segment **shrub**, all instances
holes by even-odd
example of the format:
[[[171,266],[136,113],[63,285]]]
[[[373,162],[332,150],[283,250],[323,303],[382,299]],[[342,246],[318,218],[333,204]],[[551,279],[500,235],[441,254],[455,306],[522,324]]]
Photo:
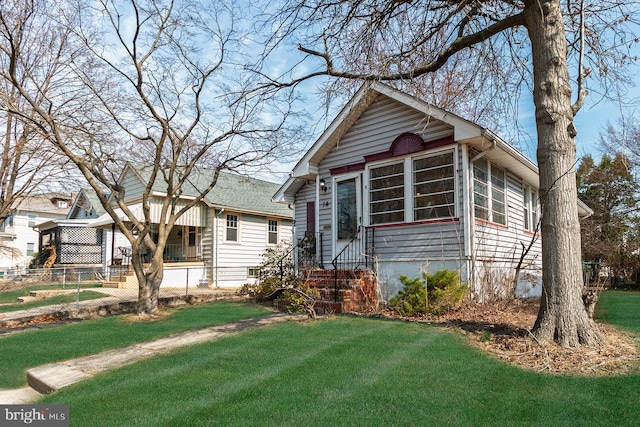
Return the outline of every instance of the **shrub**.
[[[260,267],[260,279],[254,283],[247,283],[235,292],[239,295],[249,295],[259,302],[266,302],[269,295],[278,289],[285,288],[274,301],[272,296],[268,300],[277,307],[289,313],[296,312],[306,312],[315,317],[313,306],[315,302],[321,296],[316,289],[311,289],[305,285],[302,279],[294,275],[291,265],[291,244],[283,244],[273,248],[268,248],[263,255],[264,261]],[[279,266],[282,261],[282,268]]]
[[[308,287],[300,281],[296,286],[291,287],[291,290],[286,290],[277,298],[276,302],[278,306],[282,307],[284,311],[288,313],[299,312],[309,312],[310,308],[313,308],[315,301],[320,298],[319,290]]]
[[[398,295],[391,299],[390,304],[393,307],[403,316],[413,316],[426,313],[427,303],[427,293],[422,279],[418,278],[411,279],[402,274],[399,279],[404,286],[403,290],[399,291]]]
[[[440,270],[431,274],[423,273],[423,277],[427,285],[427,289],[429,298],[429,312],[433,314],[441,315],[453,309],[459,308],[467,293],[467,285],[460,283],[459,275],[457,271],[445,270]]]
[[[255,283],[246,283],[241,286],[236,292],[236,294],[241,295],[248,295],[253,296],[257,299],[264,298],[276,289],[282,287],[282,282],[279,277],[275,276],[268,276]]]
[[[410,279],[403,275],[400,276],[400,280],[404,287],[398,294],[390,300],[390,305],[399,312],[402,316],[415,316],[423,314],[430,314],[441,315],[453,309],[459,308],[466,295],[467,289],[466,284],[461,284],[459,278],[458,272],[449,270],[439,270],[432,274],[423,272],[423,277]]]

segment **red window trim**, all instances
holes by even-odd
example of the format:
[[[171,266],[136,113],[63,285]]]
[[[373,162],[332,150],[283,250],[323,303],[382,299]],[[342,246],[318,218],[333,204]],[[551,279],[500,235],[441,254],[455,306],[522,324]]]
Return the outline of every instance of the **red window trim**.
[[[435,224],[442,223],[454,222],[458,222],[461,220],[457,217],[452,218],[446,218],[427,220],[412,222],[394,223],[374,225],[369,226],[366,228],[385,228],[406,226],[421,225]]]
[[[504,229],[507,230],[510,228],[506,225],[501,224],[486,220],[477,218],[475,218],[475,221],[486,225]]]
[[[330,175],[335,175],[364,170],[367,163],[375,161],[398,157],[448,145],[455,144],[453,136],[446,137],[424,142],[419,135],[409,132],[405,132],[397,137],[391,144],[389,150],[382,152],[364,156],[364,162],[351,164],[330,169]]]

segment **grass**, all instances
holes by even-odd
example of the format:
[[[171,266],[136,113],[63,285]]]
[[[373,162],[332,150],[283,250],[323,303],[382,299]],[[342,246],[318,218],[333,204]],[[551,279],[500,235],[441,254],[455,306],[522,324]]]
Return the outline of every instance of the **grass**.
[[[612,291],[606,291],[601,294],[596,309],[595,318],[630,331],[640,334],[640,292]]]
[[[54,285],[36,285],[23,288],[19,289],[0,293],[0,304],[7,304],[16,303],[19,297],[28,296],[31,291],[43,290],[68,289],[75,290],[77,287],[77,285],[69,284],[64,285],[60,284]],[[102,285],[96,284],[82,284],[79,288],[96,288]]]
[[[69,404],[72,425],[84,426],[99,424],[114,426],[303,425],[474,425],[493,426],[636,425],[640,393],[640,374],[612,377],[582,377],[539,374],[507,365],[469,346],[461,336],[441,328],[404,322],[345,317],[305,324],[287,323],[251,331],[209,343],[179,350],[166,356],[149,359],[97,377],[44,398],[39,403]],[[640,310],[639,294],[606,293],[598,316],[622,327],[638,328],[636,315]],[[619,309],[634,312],[630,315],[618,314]]]
[[[78,297],[76,292],[68,294],[59,295],[23,303],[9,304],[0,305],[0,313],[29,309],[43,306],[69,304],[78,301],[76,300],[83,301],[101,298],[110,296],[99,292],[91,291],[81,291]]]
[[[219,303],[215,303],[174,309],[152,321],[135,321],[136,316],[132,315],[107,317],[0,337],[0,389],[8,389],[26,385],[26,369],[53,362],[74,358],[157,338],[179,332],[228,323],[239,319],[265,315],[271,312],[262,307],[248,304]]]

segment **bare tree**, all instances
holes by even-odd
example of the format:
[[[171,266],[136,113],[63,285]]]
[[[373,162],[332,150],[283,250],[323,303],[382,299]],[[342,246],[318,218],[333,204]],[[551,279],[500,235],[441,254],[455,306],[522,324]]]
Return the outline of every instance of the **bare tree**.
[[[230,2],[103,0],[97,2],[33,0],[0,5],[1,48],[6,61],[0,75],[20,94],[21,104],[4,101],[3,109],[30,119],[31,126],[70,160],[96,192],[101,203],[131,244],[133,268],[139,283],[138,313],[153,315],[157,310],[157,298],[163,275],[163,253],[170,231],[180,216],[199,202],[215,186],[220,170],[233,170],[246,172],[292,154],[289,144],[297,129],[286,127],[294,100],[286,94],[266,98],[244,95],[253,81],[234,66],[246,35],[236,24],[242,20],[241,9]],[[128,161],[139,161],[145,164],[145,186],[142,192],[142,217],[136,217],[117,178]],[[34,71],[25,68],[25,59],[38,44],[45,44],[48,50]],[[162,192],[158,223],[154,228],[151,207],[154,192]],[[199,183],[195,199],[180,197],[195,182]],[[150,263],[144,265],[139,254],[144,246],[152,255]],[[204,183],[203,167],[216,172]],[[22,103],[27,105],[30,113],[23,112]],[[126,215],[119,217],[118,208]]]
[[[50,190],[60,190],[60,180],[67,176],[67,170],[64,159],[58,152],[50,147],[43,146],[43,141],[33,127],[30,120],[26,120],[20,115],[5,111],[0,113],[0,139],[2,143],[2,150],[0,156],[0,227],[6,221],[24,198],[37,191]],[[19,102],[17,91],[5,82],[0,82],[0,99],[3,104]]]
[[[382,0],[332,1],[317,0],[312,2],[286,2],[268,20],[274,30],[265,50],[267,58],[286,44],[296,45],[303,56],[289,71],[274,76],[265,71],[265,88],[275,89],[297,85],[315,76],[359,80],[408,81],[437,71],[464,52],[472,52],[485,68],[501,64],[503,69],[491,69],[496,77],[505,69],[511,69],[533,91],[538,143],[537,156],[540,173],[540,191],[542,206],[543,297],[533,333],[539,341],[545,343],[555,340],[564,346],[601,345],[602,335],[587,314],[581,298],[582,276],[575,168],[576,164],[576,129],[573,122],[587,95],[586,80],[588,76],[601,78],[600,87],[605,91],[630,79],[623,71],[633,56],[625,52],[638,41],[633,32],[637,7],[634,2],[604,1],[587,3],[583,1],[562,3],[558,0],[525,0],[509,1],[467,0],[454,2],[446,0]],[[576,88],[577,96],[572,100],[572,86]],[[310,71],[302,73],[298,64]],[[570,70],[576,77],[572,84]]]

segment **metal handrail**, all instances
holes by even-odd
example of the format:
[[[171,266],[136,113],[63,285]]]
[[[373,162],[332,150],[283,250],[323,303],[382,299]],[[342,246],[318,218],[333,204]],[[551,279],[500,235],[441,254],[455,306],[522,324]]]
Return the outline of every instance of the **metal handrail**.
[[[344,265],[354,264],[352,270],[355,271],[359,268],[363,260],[365,268],[373,267],[373,256],[374,228],[359,226],[355,235],[336,256],[332,261],[334,273],[334,302],[337,302],[338,297],[337,274],[339,263]],[[352,255],[351,263],[347,258]],[[364,236],[364,241],[358,240]],[[357,239],[359,244],[354,245]],[[364,229],[364,233],[360,232]]]
[[[337,273],[339,260],[343,259],[342,264],[345,264],[344,258],[348,258],[344,255],[352,254],[353,249],[352,245],[358,240],[362,226],[359,226],[356,233],[352,238],[333,259],[332,262],[334,273],[334,302],[337,303],[338,299]],[[360,263],[360,258],[359,254],[355,260],[355,266],[352,270],[356,271]],[[359,245],[361,243],[358,241]]]
[[[267,267],[277,265],[279,268],[279,275],[281,282],[284,277],[284,260],[292,254],[295,249],[302,247],[302,245],[307,243],[311,236],[305,236],[300,240],[296,244],[292,246],[290,250],[286,252],[283,256],[276,261],[262,267]]]

